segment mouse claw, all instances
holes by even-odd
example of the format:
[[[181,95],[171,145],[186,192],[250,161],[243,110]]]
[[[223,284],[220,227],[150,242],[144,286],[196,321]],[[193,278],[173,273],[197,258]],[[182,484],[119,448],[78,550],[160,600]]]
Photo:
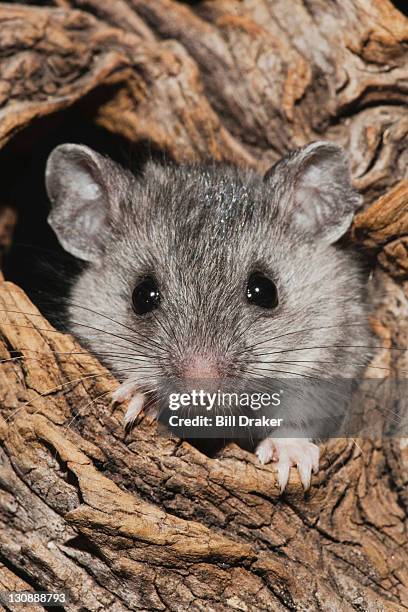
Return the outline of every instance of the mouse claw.
[[[288,481],[290,468],[292,466],[296,466],[298,471],[301,482],[305,491],[309,489],[311,481],[311,474],[317,472],[319,468],[319,447],[307,440],[299,438],[286,438],[278,439],[267,438],[260,442],[255,452],[262,465],[271,461],[277,462],[278,481],[281,493],[285,490]]]
[[[255,452],[261,464],[264,465],[268,463],[273,460],[274,448],[273,443],[271,438],[267,438],[258,444]]]
[[[277,465],[278,479],[279,489],[280,487],[280,493],[283,493],[287,485],[289,478],[291,463],[289,458],[285,457],[279,461]]]
[[[124,418],[124,422],[125,426],[132,424],[138,416],[142,410],[144,405],[145,397],[143,393],[138,392],[134,395],[130,401],[126,412]]]
[[[129,400],[129,403],[123,420],[125,427],[128,425],[133,423],[142,410],[145,402],[145,395],[139,389],[135,382],[124,382],[111,394],[112,402],[115,403],[122,403]]]
[[[122,403],[125,401],[131,400],[134,395],[138,390],[137,384],[134,382],[125,382],[120,384],[118,388],[111,394],[111,398],[113,403]]]

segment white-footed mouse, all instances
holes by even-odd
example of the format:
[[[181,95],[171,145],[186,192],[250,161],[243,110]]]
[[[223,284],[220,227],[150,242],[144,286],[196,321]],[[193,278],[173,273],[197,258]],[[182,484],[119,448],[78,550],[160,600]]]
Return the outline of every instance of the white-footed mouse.
[[[349,227],[361,198],[352,188],[346,155],[341,147],[329,142],[316,142],[291,152],[262,176],[253,171],[223,165],[159,166],[150,162],[138,177],[85,146],[68,143],[55,148],[48,159],[45,184],[53,207],[48,220],[65,250],[88,263],[71,289],[69,304],[69,329],[124,381],[114,396],[115,401],[130,400],[126,420],[132,421],[143,407],[146,394],[156,391],[160,379],[235,377],[242,380],[278,372],[295,377],[354,377],[366,361],[369,334],[364,293],[364,279],[357,256],[349,249],[336,244]],[[291,465],[296,465],[305,488],[309,487],[312,471],[318,469],[319,455],[318,446],[288,430],[287,437],[267,437],[255,449],[260,462],[276,461],[281,490],[285,489]],[[316,415],[303,414],[303,421]]]

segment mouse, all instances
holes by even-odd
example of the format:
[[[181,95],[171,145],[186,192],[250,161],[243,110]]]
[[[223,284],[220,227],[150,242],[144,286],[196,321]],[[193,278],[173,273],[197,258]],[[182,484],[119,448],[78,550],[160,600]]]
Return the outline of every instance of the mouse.
[[[262,377],[284,377],[296,380],[358,377],[368,360],[370,335],[365,271],[359,254],[343,239],[363,199],[353,187],[347,154],[340,145],[327,141],[316,141],[289,152],[265,173],[224,163],[165,165],[150,161],[136,174],[83,144],[60,144],[49,154],[44,180],[51,205],[48,221],[64,249],[84,263],[70,289],[67,311],[67,328],[118,377],[121,383],[113,395],[114,402],[129,402],[124,422],[129,423],[150,407],[162,380],[175,381],[234,378],[242,383]],[[273,432],[258,440],[253,450],[261,464],[274,463],[281,492],[286,488],[291,467],[296,467],[305,491],[310,487],[312,473],[319,470],[319,432],[304,436],[304,425],[337,410],[336,406],[306,404],[288,410],[287,423],[276,436]]]

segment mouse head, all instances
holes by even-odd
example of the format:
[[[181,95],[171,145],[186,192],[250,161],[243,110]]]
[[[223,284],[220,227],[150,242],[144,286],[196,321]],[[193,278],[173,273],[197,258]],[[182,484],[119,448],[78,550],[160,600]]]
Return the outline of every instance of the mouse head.
[[[341,147],[328,142],[317,142],[294,151],[273,166],[265,176],[223,165],[161,168],[150,163],[138,178],[85,146],[69,144],[57,147],[48,159],[45,182],[52,205],[49,221],[65,250],[88,263],[72,289],[69,304],[70,327],[82,341],[123,378],[135,381],[141,388],[154,389],[159,379],[279,376],[303,376],[307,373],[338,372],[352,323],[361,322],[364,316],[361,275],[356,258],[336,244],[349,226],[361,199],[352,188],[346,155]],[[353,329],[355,343],[365,332],[363,326]],[[351,362],[362,361],[361,352]]]

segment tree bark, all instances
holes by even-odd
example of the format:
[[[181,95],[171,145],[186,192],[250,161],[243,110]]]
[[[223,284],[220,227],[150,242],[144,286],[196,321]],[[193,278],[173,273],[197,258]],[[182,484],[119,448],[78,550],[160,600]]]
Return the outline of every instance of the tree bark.
[[[112,407],[108,396],[118,382],[68,335],[55,331],[17,285],[0,281],[0,590],[66,590],[71,598],[67,610],[403,610],[408,608],[408,446],[405,439],[378,439],[333,440],[322,447],[323,459],[306,497],[294,469],[285,495],[280,497],[273,466],[260,466],[254,456],[231,444],[216,458],[209,458],[185,442],[160,436],[147,416],[130,432],[123,429],[124,406]],[[177,161],[215,158],[263,170],[291,148],[324,137],[342,143],[350,153],[354,182],[365,196],[365,209],[357,215],[349,236],[373,262],[373,281],[381,294],[372,321],[378,345],[372,366],[402,377],[408,368],[408,353],[390,351],[391,346],[408,347],[408,184],[407,177],[408,19],[387,0],[291,0],[226,0],[183,3],[172,0],[115,0],[111,2],[56,0],[54,6],[0,5],[0,147],[8,147],[29,126],[69,108],[97,91],[90,121],[132,142],[147,143]],[[368,418],[376,407],[369,395],[361,401]]]

